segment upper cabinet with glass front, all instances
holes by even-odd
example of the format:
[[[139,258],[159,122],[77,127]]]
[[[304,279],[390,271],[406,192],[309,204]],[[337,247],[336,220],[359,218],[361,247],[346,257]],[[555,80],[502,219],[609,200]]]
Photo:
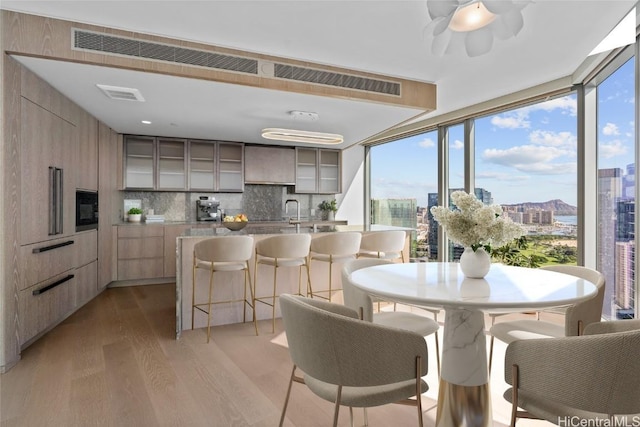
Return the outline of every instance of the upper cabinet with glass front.
[[[341,175],[340,154],[339,150],[308,148],[296,147],[296,178],[295,193],[310,193],[333,194],[340,192],[341,183],[340,179]]]
[[[242,192],[244,188],[244,154],[244,144],[240,143],[192,140],[138,136],[125,136],[125,189],[172,191],[210,191]]]
[[[155,163],[156,161],[155,138],[151,137],[133,136],[126,136],[124,151],[125,188],[144,189],[155,189]]]

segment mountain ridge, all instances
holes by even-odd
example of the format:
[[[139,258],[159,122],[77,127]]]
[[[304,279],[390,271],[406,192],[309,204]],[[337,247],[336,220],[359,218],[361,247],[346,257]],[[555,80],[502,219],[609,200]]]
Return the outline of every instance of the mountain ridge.
[[[535,210],[537,209],[549,211],[554,211],[554,215],[577,215],[577,207],[570,205],[559,199],[554,199],[544,202],[528,202],[513,204],[503,204],[502,207],[507,207],[518,208],[518,211],[524,211],[532,209]]]

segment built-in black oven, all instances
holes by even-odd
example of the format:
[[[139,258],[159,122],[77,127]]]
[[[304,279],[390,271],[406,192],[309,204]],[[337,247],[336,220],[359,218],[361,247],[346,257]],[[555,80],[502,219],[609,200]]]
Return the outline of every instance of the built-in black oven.
[[[76,231],[83,231],[98,228],[98,192],[78,190],[76,192]]]

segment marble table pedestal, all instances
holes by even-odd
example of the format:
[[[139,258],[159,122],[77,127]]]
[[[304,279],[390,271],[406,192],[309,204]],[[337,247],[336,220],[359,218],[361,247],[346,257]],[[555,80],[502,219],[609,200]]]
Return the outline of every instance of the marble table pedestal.
[[[436,427],[492,427],[492,417],[484,322],[484,314],[478,310],[466,309],[446,308],[445,315],[441,375],[439,387],[438,405],[436,423]]]

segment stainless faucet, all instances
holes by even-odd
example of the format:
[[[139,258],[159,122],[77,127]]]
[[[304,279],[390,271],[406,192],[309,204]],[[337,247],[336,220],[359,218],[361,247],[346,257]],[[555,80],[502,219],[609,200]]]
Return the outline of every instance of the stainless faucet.
[[[299,233],[300,229],[300,205],[298,200],[296,199],[289,199],[285,201],[285,214],[289,213],[288,212],[288,205],[290,202],[296,204],[296,219],[294,222],[289,216],[289,223],[291,224],[295,224],[296,232],[297,233]]]

